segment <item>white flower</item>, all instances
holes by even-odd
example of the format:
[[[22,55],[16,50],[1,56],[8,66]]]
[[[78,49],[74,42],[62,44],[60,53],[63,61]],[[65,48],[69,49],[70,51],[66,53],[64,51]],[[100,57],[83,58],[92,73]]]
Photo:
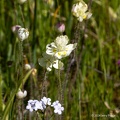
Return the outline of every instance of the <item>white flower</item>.
[[[46,105],[51,105],[51,99],[46,97],[44,97],[40,100]]]
[[[54,103],[50,106],[54,107],[54,113],[56,113],[60,115],[61,115],[63,110],[64,110],[64,106],[63,108],[60,103],[58,102],[60,101],[54,101],[56,102],[52,102]]]
[[[54,113],[58,113],[60,116],[62,113],[63,110],[64,112],[64,107],[61,106],[61,104],[57,105],[59,106],[54,107]]]
[[[16,95],[17,98],[21,99],[27,96],[27,91],[22,92],[20,88]]]
[[[28,109],[31,113],[34,109],[36,112],[39,108],[39,110],[43,110],[42,102],[37,100],[29,100],[28,102],[28,106],[27,104],[26,109]]]
[[[41,66],[46,68],[48,70],[46,71],[51,71],[53,66],[55,69],[59,69],[63,68],[63,63],[62,62],[57,60],[54,56],[49,55],[45,53],[43,53],[43,58],[38,59],[39,65],[41,65]]]
[[[87,4],[85,2],[81,0],[81,1],[75,4],[73,4],[72,8],[72,12],[75,17],[77,17],[77,18],[81,23],[83,20],[84,19],[89,19],[92,15],[92,13],[91,12],[87,12],[88,8]]]
[[[14,32],[21,41],[22,41],[28,38],[29,34],[29,33],[28,29],[24,28],[23,28],[19,25],[16,25],[12,26],[12,28],[13,34]]]
[[[54,107],[59,105],[57,104],[60,104],[58,100],[54,102],[53,102],[51,106]]]
[[[31,69],[31,65],[29,64],[25,64],[25,70],[30,70]]]
[[[45,109],[47,105],[51,105],[51,99],[46,97],[43,97],[41,100],[43,108]]]
[[[17,32],[18,38],[22,41],[28,38],[29,34],[29,33],[28,29],[20,27]]]
[[[55,41],[50,44],[49,43],[46,47],[46,53],[50,55],[54,56],[58,59],[60,59],[64,57],[69,56],[72,51],[76,48],[77,44],[77,43],[67,45],[69,40],[67,36],[65,35],[60,35],[62,36],[58,36],[55,40]]]

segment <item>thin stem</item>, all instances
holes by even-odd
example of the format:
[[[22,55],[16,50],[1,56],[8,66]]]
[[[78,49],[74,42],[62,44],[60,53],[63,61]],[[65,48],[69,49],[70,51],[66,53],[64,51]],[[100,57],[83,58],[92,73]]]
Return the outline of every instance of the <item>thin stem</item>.
[[[21,64],[21,68],[20,73],[22,77],[23,75],[22,73],[23,69],[23,50],[22,41],[20,41],[19,48],[19,55],[20,61],[19,61]]]
[[[39,120],[44,120],[44,116],[42,119],[39,113],[38,111],[37,113],[37,117],[38,115]]]
[[[60,70],[58,70],[58,74],[59,86],[59,92],[60,96],[59,99],[61,103],[62,101],[62,90],[61,81],[60,74]]]
[[[42,93],[42,97],[45,96],[47,96],[47,89],[46,84],[47,76],[47,72],[45,72],[43,82]]]
[[[56,114],[53,113],[49,119],[49,120],[53,119],[51,118]]]
[[[62,105],[63,101],[62,95],[63,97],[62,91],[62,87],[60,75],[60,70],[58,70],[58,74],[59,86],[59,97],[58,95],[60,103],[61,103]],[[59,115],[59,120],[63,119],[62,118],[62,114],[60,117]]]
[[[19,7],[21,15],[22,21],[25,28],[25,21],[22,8],[20,4]]]

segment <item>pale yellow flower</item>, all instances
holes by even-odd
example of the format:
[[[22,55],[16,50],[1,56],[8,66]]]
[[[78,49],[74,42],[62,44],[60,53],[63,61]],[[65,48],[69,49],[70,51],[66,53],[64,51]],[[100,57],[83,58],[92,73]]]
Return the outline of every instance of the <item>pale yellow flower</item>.
[[[49,43],[46,47],[46,53],[50,55],[54,56],[58,59],[60,59],[64,57],[69,56],[72,51],[76,48],[77,44],[77,43],[72,44],[68,44],[69,39],[68,38],[66,35],[60,35],[62,36],[58,36],[55,40],[55,41],[50,44]]]
[[[88,11],[87,13],[88,7],[87,5],[84,1],[80,0],[82,1],[77,2],[79,3],[73,4],[72,8],[72,12],[75,17],[77,17],[77,18],[81,23],[83,20],[84,19],[89,19],[92,15],[92,13]]]

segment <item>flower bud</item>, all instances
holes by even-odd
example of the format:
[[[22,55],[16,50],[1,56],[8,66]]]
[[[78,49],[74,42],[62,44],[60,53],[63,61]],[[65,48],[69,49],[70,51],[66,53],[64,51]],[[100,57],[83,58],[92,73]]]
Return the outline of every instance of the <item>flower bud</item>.
[[[17,32],[18,38],[22,41],[28,38],[29,34],[29,33],[28,29],[24,28],[19,28]]]
[[[29,64],[25,64],[25,70],[30,70],[31,69],[31,65]]]
[[[21,99],[27,96],[27,92],[26,89],[23,93],[20,88],[16,95],[17,98],[20,99]]]
[[[21,26],[19,25],[15,25],[13,26],[12,27],[12,32],[15,33],[17,32],[20,27],[21,29]]]
[[[58,31],[58,32],[63,33],[65,30],[65,25],[62,23],[57,23],[56,27]]]
[[[34,77],[37,73],[37,69],[34,68],[32,72],[32,74]]]

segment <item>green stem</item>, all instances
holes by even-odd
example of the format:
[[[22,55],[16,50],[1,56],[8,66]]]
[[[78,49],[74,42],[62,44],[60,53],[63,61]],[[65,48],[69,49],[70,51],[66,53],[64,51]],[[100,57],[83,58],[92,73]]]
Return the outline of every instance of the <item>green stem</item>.
[[[59,89],[60,99],[59,99],[61,103],[62,101],[62,90],[61,81],[60,74],[60,70],[58,70],[58,75],[59,85]]]
[[[51,118],[56,114],[52,114],[50,118],[49,119],[49,120],[53,119]]]
[[[23,12],[21,5],[19,5],[20,12],[22,21],[25,28],[25,22]]]
[[[46,85],[47,73],[46,71],[45,73],[43,81],[42,92],[42,97],[45,96],[47,96],[47,89],[45,83]]]
[[[38,115],[39,120],[44,120],[44,118],[41,118],[40,114],[41,113],[37,112],[37,117]]]
[[[23,50],[22,41],[20,41],[19,46],[19,61],[20,59],[19,64],[21,63],[20,72],[22,78],[23,76]]]

